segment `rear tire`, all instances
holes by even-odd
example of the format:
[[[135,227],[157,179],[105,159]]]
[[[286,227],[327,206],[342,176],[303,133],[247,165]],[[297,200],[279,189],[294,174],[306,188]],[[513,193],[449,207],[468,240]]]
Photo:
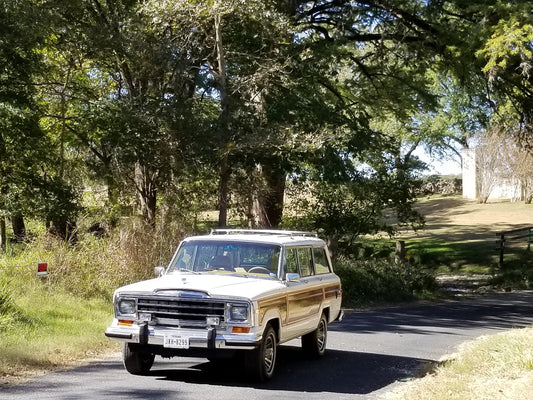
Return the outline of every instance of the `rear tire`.
[[[305,353],[309,356],[313,358],[317,358],[321,357],[325,354],[327,342],[327,319],[325,315],[326,314],[322,314],[317,329],[307,334],[302,336],[302,347]]]
[[[130,374],[137,375],[147,375],[151,368],[153,364],[155,356],[154,354],[134,351],[131,350],[129,343],[123,343],[122,351],[123,359],[123,363],[125,368]]]
[[[275,368],[277,353],[277,339],[276,334],[271,325],[267,325],[260,344],[258,348],[250,351],[246,351],[245,356],[245,365],[248,375],[255,381],[263,382],[269,380],[273,377]]]

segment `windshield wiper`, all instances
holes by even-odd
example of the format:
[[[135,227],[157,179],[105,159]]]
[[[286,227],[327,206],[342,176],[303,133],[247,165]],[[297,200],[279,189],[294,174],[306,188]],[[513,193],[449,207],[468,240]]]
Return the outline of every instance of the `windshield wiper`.
[[[192,270],[185,268],[177,268],[172,271],[174,272],[184,272],[194,274],[199,274],[200,272]]]

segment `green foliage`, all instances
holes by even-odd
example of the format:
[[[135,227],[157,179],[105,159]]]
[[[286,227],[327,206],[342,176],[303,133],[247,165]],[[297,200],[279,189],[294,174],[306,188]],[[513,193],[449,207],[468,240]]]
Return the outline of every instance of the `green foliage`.
[[[31,1],[2,2],[0,27],[3,39],[0,44],[0,58],[4,66],[0,81],[0,215],[38,216],[48,221],[52,221],[73,219],[74,210],[78,207],[74,203],[75,199],[62,177],[49,173],[48,167],[56,161],[53,156],[53,143],[45,134],[40,123],[42,109],[36,98],[36,84],[39,74],[44,72],[43,53],[38,50],[45,42],[46,28],[44,24],[48,22],[36,3]]]
[[[491,278],[490,283],[495,286],[507,289],[528,289],[533,287],[533,258],[531,252],[526,249],[527,244],[523,242],[508,247],[504,256],[504,263],[502,267],[498,269],[498,273]]]
[[[14,3],[4,1],[1,29],[8,34],[0,45],[0,57],[6,67],[0,79],[0,208],[4,214],[16,211],[25,216],[38,216],[60,225],[73,225],[82,205],[76,189],[104,184],[108,195],[102,205],[123,215],[142,214],[150,226],[179,224],[174,217],[194,227],[198,213],[212,207],[222,186],[229,184],[229,203],[247,224],[279,224],[285,179],[288,175],[313,192],[298,208],[307,210],[299,222],[348,242],[362,233],[391,230],[389,220],[417,226],[421,221],[412,210],[412,200],[423,164],[413,154],[422,145],[438,156],[466,145],[471,131],[484,128],[491,117],[512,112],[495,113],[495,106],[527,112],[530,99],[531,14],[527,2],[432,2],[395,0],[385,3],[329,2],[192,1],[126,0],[103,2],[84,0],[39,2],[24,0]],[[165,207],[163,220],[157,221],[159,206]],[[225,59],[225,71],[217,64],[222,54]],[[512,89],[507,91],[503,82],[510,82]],[[215,20],[221,23],[216,33]]]
[[[422,298],[436,292],[437,284],[432,274],[425,271],[421,265],[395,262],[391,256],[387,258],[353,259],[342,259],[338,261],[335,270],[340,277],[343,287],[343,302],[345,306],[352,307],[373,304],[394,303]]]
[[[341,237],[352,234],[355,240],[360,234],[373,233],[382,230],[392,229],[392,226],[387,226],[383,213],[382,200],[376,197],[380,195],[371,190],[376,188],[370,186],[374,183],[369,180],[369,185],[365,187],[362,181],[352,184],[338,185],[330,185],[320,182],[308,188],[305,192],[301,190],[301,186],[295,186],[294,192],[305,194],[298,199],[296,205],[301,217],[294,220],[293,224],[312,230],[320,230],[326,237]],[[286,223],[290,225],[290,220]]]
[[[329,164],[324,170],[325,179],[301,183],[297,181],[289,190],[291,202],[283,225],[317,231],[338,245],[340,253],[349,254],[350,249],[359,236],[367,234],[385,233],[392,236],[399,225],[408,225],[416,229],[423,225],[423,218],[414,208],[416,179],[402,173],[402,170],[394,166],[390,169],[383,166],[378,169],[372,169],[367,166],[336,158],[337,164]]]
[[[494,32],[489,40],[487,40],[484,48],[478,51],[477,55],[487,59],[487,63],[482,69],[489,77],[492,80],[512,66],[519,65],[519,71],[510,71],[514,73],[518,72],[525,76],[529,76],[529,72],[532,67],[531,62],[533,55],[530,44],[533,39],[533,26],[529,24],[523,24],[514,17],[509,20],[502,20],[493,28]]]
[[[421,264],[439,273],[452,274],[463,272],[468,273],[491,273],[497,263],[497,252],[488,247],[486,242],[476,242],[468,240],[452,240],[433,238],[427,238],[423,239],[410,239],[407,247],[414,262]],[[464,232],[466,238],[470,232]]]
[[[532,101],[531,92],[532,84],[530,71],[532,50],[531,43],[533,21],[529,2],[524,0],[510,2],[496,1],[488,3],[479,1],[465,3],[458,1],[453,3],[453,10],[470,18],[462,20],[450,19],[449,27],[457,42],[456,47],[461,54],[458,58],[464,63],[463,76],[472,75],[481,76],[488,83],[486,90],[491,99],[490,105],[495,111],[491,116],[492,125],[506,126],[510,134],[517,134],[523,139],[529,139],[532,118],[531,107]]]
[[[0,43],[0,59],[3,66],[0,75],[0,216],[24,207],[25,197],[20,194],[30,187],[29,181],[35,176],[39,163],[46,158],[42,146],[43,135],[39,129],[38,122],[37,106],[33,98],[34,88],[32,84],[34,75],[41,65],[39,56],[33,52],[34,45],[39,41],[39,30],[30,28],[33,21],[29,18],[35,17],[35,10],[31,2],[23,2],[19,5],[3,1],[0,10],[0,28],[2,39]]]

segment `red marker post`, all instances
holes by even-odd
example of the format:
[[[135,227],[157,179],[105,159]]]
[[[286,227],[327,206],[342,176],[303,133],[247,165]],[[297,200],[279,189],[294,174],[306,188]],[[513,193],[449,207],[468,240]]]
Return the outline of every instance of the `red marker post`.
[[[48,274],[48,263],[44,262],[39,262],[37,265],[37,276],[40,277],[46,277]]]

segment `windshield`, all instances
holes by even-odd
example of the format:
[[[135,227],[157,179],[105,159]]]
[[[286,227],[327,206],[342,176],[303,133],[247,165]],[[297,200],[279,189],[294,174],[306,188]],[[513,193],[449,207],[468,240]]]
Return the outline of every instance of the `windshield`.
[[[180,272],[206,273],[235,273],[274,278],[278,277],[280,246],[276,245],[244,242],[238,242],[219,240],[221,241],[197,241],[185,242],[180,248],[177,254],[172,261],[167,273]]]

